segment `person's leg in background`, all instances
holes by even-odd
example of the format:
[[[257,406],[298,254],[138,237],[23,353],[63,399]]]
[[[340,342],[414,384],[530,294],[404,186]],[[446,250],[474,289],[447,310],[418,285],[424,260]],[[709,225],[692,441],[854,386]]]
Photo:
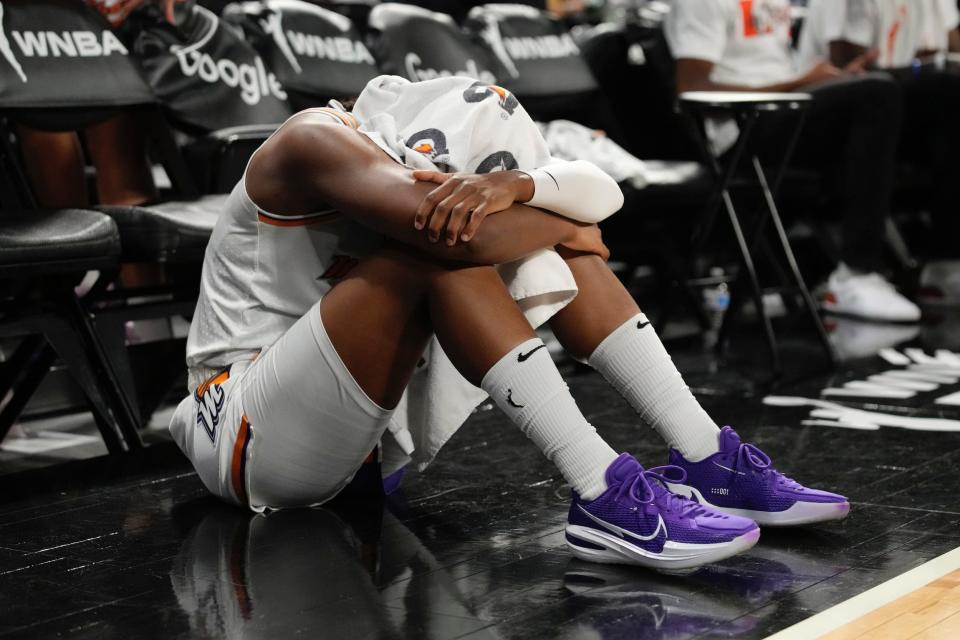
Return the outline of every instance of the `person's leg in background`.
[[[904,92],[905,112],[899,155],[906,162],[915,166],[928,176],[931,188],[927,202],[931,216],[932,232],[924,254],[919,257],[929,260],[920,277],[920,294],[926,301],[956,304],[960,298],[960,179],[960,76],[953,72],[924,69],[918,74],[912,73],[899,77]]]
[[[102,204],[121,205],[141,205],[155,199],[156,193],[147,151],[146,123],[141,115],[135,112],[122,112],[107,120],[90,126],[84,131],[85,143],[92,163],[96,169],[97,201]]]
[[[762,525],[795,525],[844,518],[850,509],[844,496],[804,487],[774,470],[770,459],[753,445],[744,444],[732,428],[719,429],[687,387],[652,326],[630,295],[602,259],[593,255],[579,255],[562,249],[561,253],[574,275],[579,289],[578,297],[551,320],[550,325],[558,339],[574,357],[587,360],[634,408],[642,421],[654,428],[670,447],[670,463],[685,469],[685,477],[669,485],[673,490],[692,496],[700,502],[730,513],[750,518]]]
[[[83,152],[78,135],[73,132],[59,132],[43,131],[19,124],[15,128],[19,140],[24,167],[39,207],[52,209],[89,206],[90,202],[86,184]]]
[[[840,187],[843,193],[842,240],[841,263],[829,278],[822,302],[826,310],[878,320],[913,322],[920,318],[919,308],[897,292],[889,282],[878,273],[882,268],[886,221],[889,217],[896,166],[896,150],[902,119],[902,96],[899,86],[886,74],[870,73],[815,85],[806,89],[814,98],[796,153],[796,163],[821,168],[830,166],[831,158],[839,158]]]

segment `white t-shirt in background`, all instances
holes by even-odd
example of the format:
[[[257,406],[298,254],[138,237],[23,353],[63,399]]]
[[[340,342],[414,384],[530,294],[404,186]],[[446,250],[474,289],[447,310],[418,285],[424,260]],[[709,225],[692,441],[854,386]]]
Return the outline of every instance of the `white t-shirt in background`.
[[[829,43],[836,40],[844,40],[866,48],[877,48],[880,54],[876,64],[882,68],[903,68],[911,65],[918,51],[942,51],[948,49],[948,32],[957,27],[960,17],[955,0],[811,0],[806,21],[801,34],[798,56],[798,68],[802,71],[808,70],[819,60],[829,57]]]
[[[791,49],[791,6],[789,0],[675,0],[665,25],[665,32],[674,57],[705,60],[715,64],[710,78],[713,82],[756,87],[790,81],[798,76]]]
[[[960,26],[960,10],[957,3],[953,0],[920,0],[928,5],[924,18],[918,50],[923,52],[932,51],[947,51],[949,47],[948,33]]]
[[[947,46],[947,33],[956,27],[959,19],[956,3],[951,0],[847,0],[848,8],[842,39],[864,47],[875,47],[881,52],[876,65],[883,68],[901,68],[911,66],[918,51],[946,50]]]
[[[829,47],[830,43],[840,39],[843,33],[846,20],[846,14],[847,4],[846,0],[810,0],[807,9],[807,14],[801,30],[797,54],[797,69],[801,72],[808,71],[821,61],[829,61],[830,55]]]

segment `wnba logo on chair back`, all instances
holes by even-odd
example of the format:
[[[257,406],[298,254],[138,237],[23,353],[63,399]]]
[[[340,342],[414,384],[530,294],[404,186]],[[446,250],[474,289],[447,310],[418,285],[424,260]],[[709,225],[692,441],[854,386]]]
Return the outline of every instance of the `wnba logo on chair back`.
[[[125,56],[129,53],[120,40],[109,29],[98,32],[87,30],[56,31],[50,30],[11,30],[10,35],[21,56],[28,58],[57,58],[61,57],[74,58],[104,57],[116,54]],[[11,45],[11,40],[7,38],[6,26],[4,22],[4,6],[0,2],[0,54],[13,69],[22,82],[28,82],[28,77]]]

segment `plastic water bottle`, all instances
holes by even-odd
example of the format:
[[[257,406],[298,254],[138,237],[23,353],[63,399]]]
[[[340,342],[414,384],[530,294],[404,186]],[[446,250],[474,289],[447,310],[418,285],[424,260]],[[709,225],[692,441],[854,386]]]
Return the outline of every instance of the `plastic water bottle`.
[[[716,345],[720,328],[723,322],[724,316],[730,305],[730,294],[728,285],[722,279],[724,275],[723,268],[715,267],[710,270],[710,277],[721,280],[717,284],[704,288],[702,292],[703,307],[709,320],[709,325],[706,332],[705,339],[706,346],[710,348]]]

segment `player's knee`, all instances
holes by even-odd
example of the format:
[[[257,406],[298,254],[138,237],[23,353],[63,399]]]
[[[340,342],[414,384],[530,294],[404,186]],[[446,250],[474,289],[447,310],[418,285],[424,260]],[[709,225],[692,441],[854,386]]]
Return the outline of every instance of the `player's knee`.
[[[452,292],[467,290],[481,296],[488,286],[503,287],[503,281],[499,274],[493,266],[474,265],[469,267],[459,266],[448,266],[429,273],[428,292],[432,295],[447,295]]]

